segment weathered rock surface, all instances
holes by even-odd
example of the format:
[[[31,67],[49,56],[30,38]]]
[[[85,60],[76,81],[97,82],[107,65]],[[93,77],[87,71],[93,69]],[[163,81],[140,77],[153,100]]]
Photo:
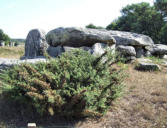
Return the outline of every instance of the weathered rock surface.
[[[64,52],[64,48],[60,46],[55,47],[49,46],[47,50],[47,53],[52,57],[56,57],[60,55]]]
[[[47,41],[46,43],[45,35],[46,35],[44,31],[39,29],[35,29],[31,30],[28,34],[27,39],[26,37],[25,50],[25,58],[34,58],[38,56],[42,56],[46,50],[48,46]]]
[[[152,60],[144,58],[137,58],[137,62],[141,62],[152,63]]]
[[[137,47],[135,48],[136,52],[136,57],[139,58],[144,57],[145,56],[145,52],[143,48],[141,47]]]
[[[76,49],[80,49],[78,48],[66,46],[63,47],[63,52],[69,52]]]
[[[126,46],[120,45],[116,47],[116,51],[118,51],[121,55],[126,56],[136,56],[136,52],[134,47],[130,46]]]
[[[163,59],[166,59],[167,61],[167,55],[165,55],[164,54]]]
[[[136,68],[136,69],[144,71],[153,71],[160,70],[161,69],[159,65],[152,63],[140,62]]]
[[[167,67],[167,60],[164,60],[162,63],[163,66]]]
[[[96,56],[101,55],[107,50],[111,50],[110,51],[114,52],[115,48],[115,45],[111,46],[106,45],[108,44],[101,43],[97,43],[93,45],[92,48],[92,52],[90,52],[94,55],[98,55]]]
[[[140,34],[128,32],[118,31],[108,31],[108,33],[114,37],[116,41],[116,45],[124,45],[128,46],[126,45],[133,46],[149,46],[154,44],[153,40],[148,36]]]
[[[146,71],[152,71],[161,70],[161,68],[158,64],[154,64],[151,60],[147,59],[140,58],[142,59],[137,59],[138,64],[137,64],[136,68],[137,70]]]
[[[58,28],[51,31],[46,35],[47,42],[52,46],[56,46],[60,45],[61,46],[65,46],[78,47],[87,46],[91,47],[94,44],[99,42],[102,43],[115,44],[115,40],[112,36],[111,34],[106,31],[103,31],[95,29],[91,29],[81,28],[72,27],[70,28]]]
[[[157,44],[156,44],[149,46],[145,47],[151,54],[156,55],[162,56],[166,54],[167,54],[167,45]]]
[[[145,53],[145,57],[149,57],[152,56],[151,52],[147,51]]]

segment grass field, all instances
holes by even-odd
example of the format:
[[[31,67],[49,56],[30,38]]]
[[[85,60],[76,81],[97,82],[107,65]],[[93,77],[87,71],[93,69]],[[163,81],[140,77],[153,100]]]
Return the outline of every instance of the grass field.
[[[126,71],[129,75],[127,79],[124,81],[125,85],[126,83],[124,96],[115,102],[111,108],[110,112],[106,113],[108,114],[99,120],[100,121],[92,120],[88,119],[87,121],[78,123],[77,126],[81,128],[90,128],[92,127],[101,128],[105,126],[105,128],[159,128],[167,128],[167,70],[165,69],[164,69],[160,72],[141,72],[134,70],[134,69],[133,65],[129,65],[127,71]]]
[[[10,58],[17,59],[24,55],[24,45],[20,45],[22,46],[14,47],[10,47],[4,46],[6,47],[0,47],[0,58]]]
[[[41,118],[33,112],[28,114],[25,110],[26,106],[21,106],[16,103],[13,103],[8,101],[4,101],[4,96],[0,94],[0,128],[6,128],[9,126],[12,128],[16,127],[18,128],[22,126],[26,127],[28,122],[35,122],[39,126],[43,126],[44,128],[48,128],[45,126],[64,126],[71,125],[77,128],[167,128],[167,71],[166,67],[162,67],[162,71],[150,72],[146,72],[136,71],[133,64],[128,64],[125,71],[129,76],[124,80],[125,86],[125,90],[123,96],[116,100],[111,107],[110,111],[103,117],[99,119],[91,119],[77,120],[65,119],[61,117],[53,116],[55,117],[50,117],[44,116],[46,117]],[[23,47],[17,47],[13,49],[8,47],[9,48],[3,47],[5,48],[0,48],[0,57],[4,57],[6,56],[9,58],[19,58],[23,53]],[[6,49],[5,53],[1,53],[1,52]]]

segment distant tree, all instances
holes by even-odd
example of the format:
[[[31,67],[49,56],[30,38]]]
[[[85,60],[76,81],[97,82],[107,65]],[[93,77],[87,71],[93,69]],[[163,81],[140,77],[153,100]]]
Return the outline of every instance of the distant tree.
[[[155,0],[154,4],[157,10],[158,10],[165,16],[167,16],[167,0]]]
[[[128,5],[121,10],[122,16],[121,16],[116,20],[114,21],[106,27],[108,29],[124,31],[134,32],[147,35],[151,37],[156,43],[158,43],[161,37],[160,36],[160,31],[164,23],[163,18],[163,16],[156,10],[154,6],[150,6],[149,3],[141,2],[143,3]]]
[[[86,28],[99,29],[103,29],[103,27],[99,26],[95,26],[94,24],[90,24],[86,26]]]
[[[3,36],[4,34],[2,29],[0,29],[0,40],[3,40]]]
[[[165,24],[161,29],[160,34],[161,38],[161,42],[164,44],[167,44],[167,24]]]
[[[2,29],[0,29],[0,40],[5,41],[5,44],[8,44],[10,40],[10,37],[6,34],[4,33]]]

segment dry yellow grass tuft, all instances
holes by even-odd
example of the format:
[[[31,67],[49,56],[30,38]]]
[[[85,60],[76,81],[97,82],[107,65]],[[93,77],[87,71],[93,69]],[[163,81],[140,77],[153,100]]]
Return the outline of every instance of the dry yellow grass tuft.
[[[6,47],[0,47],[0,58],[12,58],[17,59],[24,55],[24,45],[20,45],[22,46],[14,47],[10,47],[4,46]]]
[[[128,76],[124,83],[126,84],[125,89],[124,96],[115,102],[111,108],[110,112],[107,113],[107,115],[100,119],[99,122],[94,120],[88,120],[83,122],[79,122],[76,126],[80,128],[85,128],[85,127],[89,128],[93,127],[100,128],[167,128],[167,75],[166,71],[156,72],[142,72],[134,70],[134,69],[133,65],[129,65],[128,68],[127,72]]]

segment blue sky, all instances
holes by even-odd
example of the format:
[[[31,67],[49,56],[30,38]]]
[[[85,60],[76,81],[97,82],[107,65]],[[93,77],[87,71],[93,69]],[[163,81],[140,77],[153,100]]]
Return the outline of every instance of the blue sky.
[[[84,27],[90,23],[92,23],[96,25],[105,27],[113,20],[117,18],[120,14],[120,10],[125,6],[128,4],[134,3],[145,2],[153,3],[153,0],[0,0],[0,28],[7,34],[12,38],[26,38],[27,34],[28,34],[29,30],[36,28],[40,28],[46,31],[47,32],[52,29],[59,27],[72,27],[70,26]]]

